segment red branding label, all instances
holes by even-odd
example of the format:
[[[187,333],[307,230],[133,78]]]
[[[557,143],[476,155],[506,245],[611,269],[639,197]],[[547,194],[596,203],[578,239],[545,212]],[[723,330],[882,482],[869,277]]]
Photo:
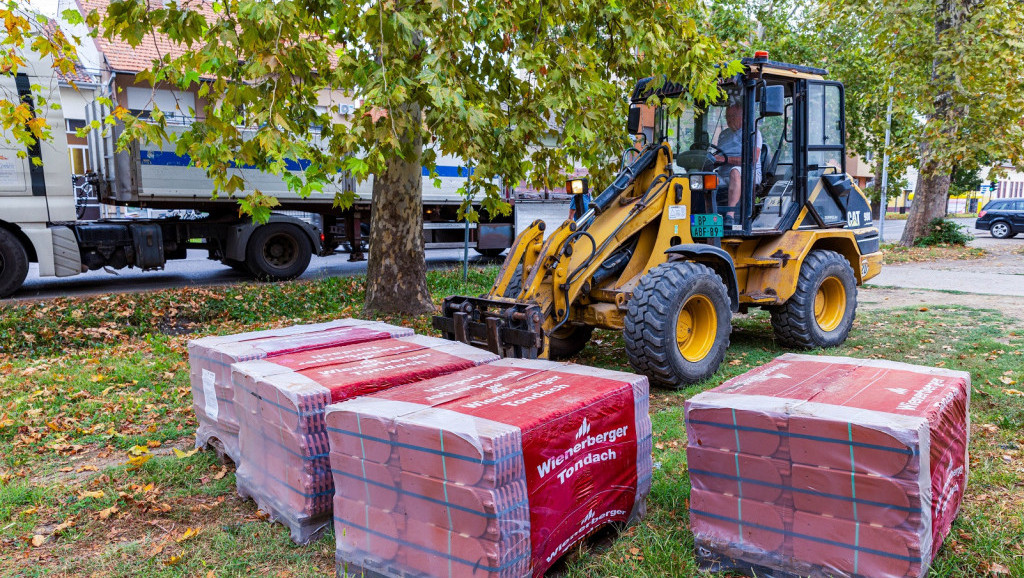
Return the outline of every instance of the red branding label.
[[[312,350],[286,355],[274,356],[273,363],[298,371],[332,365],[340,365],[384,358],[412,351],[424,350],[426,346],[397,339],[384,339],[363,343]]]
[[[637,482],[637,445],[633,389],[630,383],[582,375],[522,368],[482,366],[472,369],[382,392],[375,397],[425,404],[518,427],[522,433],[523,455],[529,499],[534,576],[539,576],[581,539],[605,524],[626,521],[634,505]]]

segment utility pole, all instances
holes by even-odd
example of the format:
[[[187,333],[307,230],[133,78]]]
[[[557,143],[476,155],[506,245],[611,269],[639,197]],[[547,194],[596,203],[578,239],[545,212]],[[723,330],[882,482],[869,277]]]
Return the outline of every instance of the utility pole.
[[[890,75],[890,84],[888,88],[888,94],[889,98],[887,108],[885,138],[883,156],[882,177],[880,197],[880,203],[879,236],[880,242],[885,242],[884,231],[884,226],[887,209],[888,168],[892,110],[892,96],[893,88]]]

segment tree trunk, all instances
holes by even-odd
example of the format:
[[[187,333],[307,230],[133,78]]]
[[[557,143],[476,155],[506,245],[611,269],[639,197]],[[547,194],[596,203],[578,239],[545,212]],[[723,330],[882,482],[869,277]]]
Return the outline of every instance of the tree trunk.
[[[946,217],[952,170],[951,160],[935,147],[943,147],[955,141],[958,133],[958,119],[965,117],[964,105],[955,103],[953,91],[958,83],[957,74],[950,66],[950,55],[939,50],[933,61],[931,85],[934,90],[933,110],[926,120],[926,129],[933,123],[938,124],[938,130],[930,134],[926,131],[922,143],[919,176],[909,217],[899,244],[906,247],[913,246],[917,239],[927,234],[929,224],[933,219]],[[957,31],[970,19],[981,4],[981,0],[935,0],[935,32],[937,43],[941,46],[942,35]]]
[[[929,145],[925,144],[922,148],[922,157],[919,171],[919,175],[909,216],[901,238],[899,244],[905,247],[912,247],[917,239],[928,233],[928,226],[933,219],[946,217],[951,176],[949,168],[938,166],[940,162],[934,158],[930,151]]]
[[[412,151],[403,159],[395,156],[387,160],[385,171],[374,177],[365,306],[368,311],[416,315],[432,312],[434,308],[427,286],[423,233],[421,158],[422,150],[422,138],[418,128],[421,124],[421,112],[419,106],[410,104],[399,107],[399,113],[410,119],[401,137]]]

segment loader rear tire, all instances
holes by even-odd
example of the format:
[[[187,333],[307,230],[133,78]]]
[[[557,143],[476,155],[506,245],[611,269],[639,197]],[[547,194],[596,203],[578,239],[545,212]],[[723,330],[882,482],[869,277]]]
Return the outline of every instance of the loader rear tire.
[[[0,228],[0,298],[6,297],[12,294],[21,287],[27,275],[29,268],[29,261],[25,249],[17,238],[7,230]]]
[[[836,347],[845,341],[853,324],[857,302],[857,289],[855,275],[847,259],[837,252],[825,250],[814,250],[805,259],[801,267],[795,294],[782,305],[771,310],[771,322],[777,343],[785,347],[806,349]]]
[[[624,336],[628,358],[633,369],[648,376],[653,384],[671,388],[680,388],[707,378],[715,373],[723,360],[729,344],[732,310],[724,281],[712,269],[700,264],[683,261],[674,261],[657,266],[641,279],[630,299],[624,325]]]

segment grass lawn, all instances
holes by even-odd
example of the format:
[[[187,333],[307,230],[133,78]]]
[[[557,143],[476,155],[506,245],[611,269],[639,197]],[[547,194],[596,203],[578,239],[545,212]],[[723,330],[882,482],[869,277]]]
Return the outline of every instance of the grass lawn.
[[[333,573],[333,534],[303,548],[290,543],[286,528],[266,524],[252,502],[242,502],[234,492],[234,470],[219,464],[211,452],[191,452],[196,423],[192,412],[186,352],[188,338],[361,315],[362,278],[352,277],[308,282],[178,290],[0,306],[0,556],[0,575],[205,576],[321,576]],[[996,311],[949,307],[863,311],[846,345],[828,354],[881,358],[967,370],[973,375],[971,477],[961,515],[933,567],[932,576],[1024,576],[1024,429],[1024,329]],[[688,495],[682,401],[687,397],[763,363],[784,351],[774,344],[764,311],[735,318],[731,349],[719,372],[707,381],[680,391],[652,390],[656,471],[646,519],[614,540],[596,543],[571,555],[559,571],[568,577],[697,575],[688,528]],[[461,271],[432,272],[428,277],[436,300],[453,293],[479,294],[486,289],[497,268],[471,269],[469,283],[461,282]],[[578,359],[580,363],[628,370],[620,334],[600,330]],[[381,317],[432,334],[425,316],[413,318]]]

